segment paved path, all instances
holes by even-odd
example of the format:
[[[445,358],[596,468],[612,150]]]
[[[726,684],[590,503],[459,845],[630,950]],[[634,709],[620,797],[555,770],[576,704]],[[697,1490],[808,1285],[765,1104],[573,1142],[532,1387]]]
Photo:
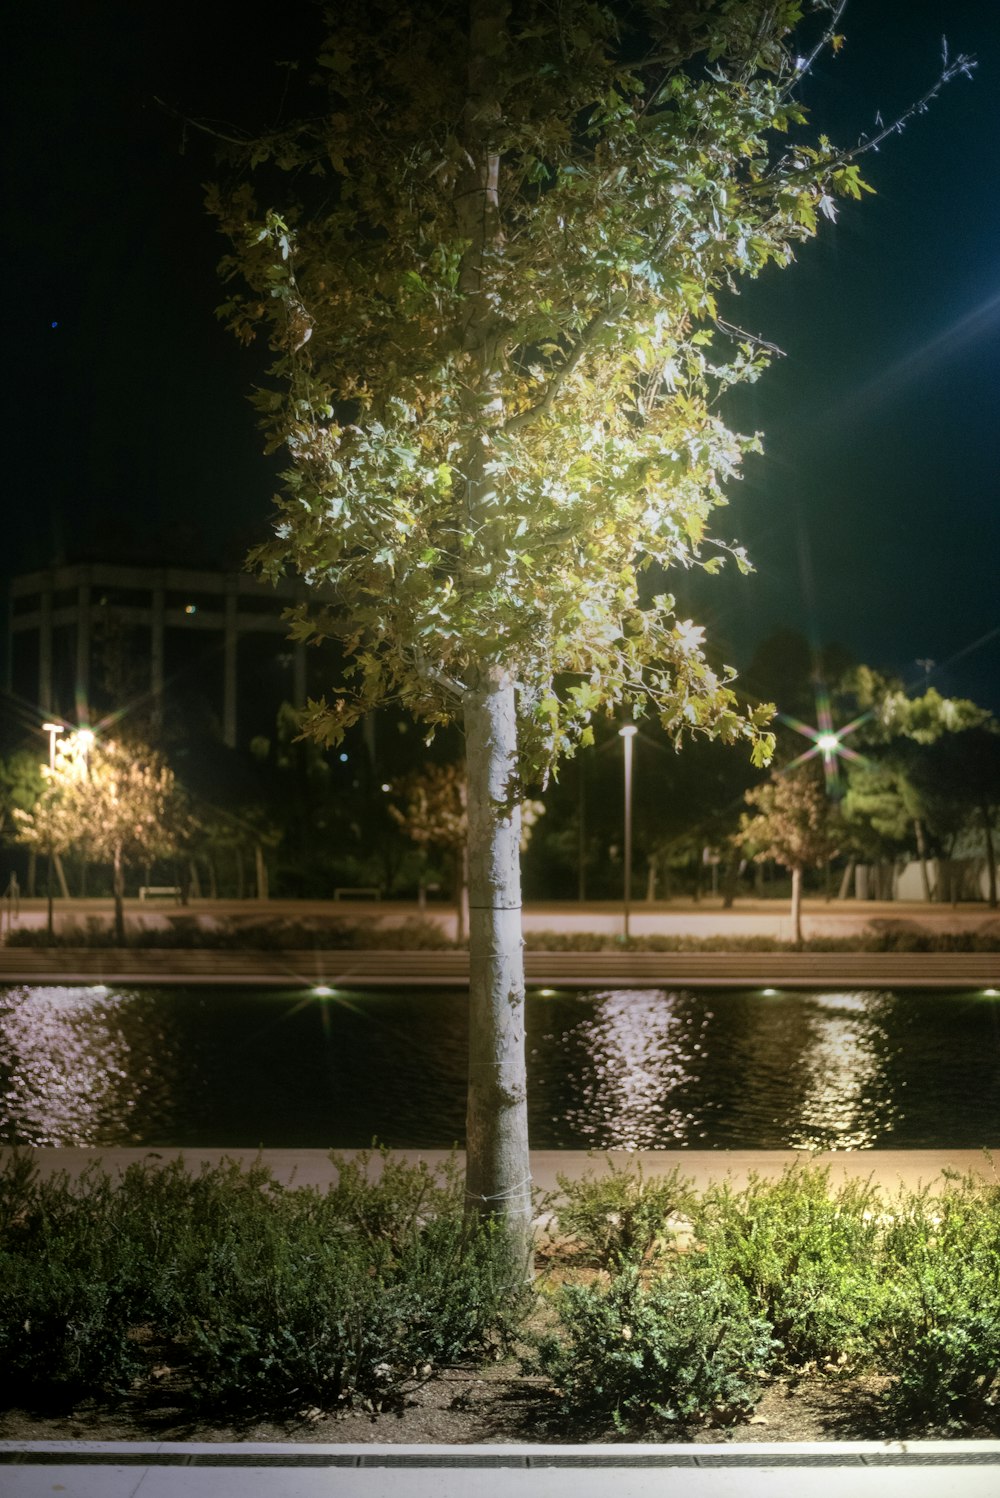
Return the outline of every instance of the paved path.
[[[70,1498],[334,1498],[467,1498],[471,1490],[479,1498],[665,1498],[802,1498],[842,1498],[995,1498],[1000,1489],[1000,1441],[960,1442],[686,1445],[393,1447],[312,1445],[128,1443],[0,1443],[0,1489],[6,1498],[48,1498],[55,1492]]]
[[[560,1174],[576,1180],[588,1173],[604,1173],[610,1160],[617,1168],[636,1164],[646,1177],[667,1174],[676,1166],[700,1190],[727,1178],[739,1189],[751,1175],[774,1178],[795,1162],[831,1169],[831,1180],[870,1179],[890,1194],[902,1186],[912,1190],[940,1179],[944,1170],[975,1174],[996,1182],[997,1168],[985,1150],[939,1149],[912,1150],[851,1150],[824,1152],[781,1150],[684,1150],[608,1151],[531,1150],[530,1159],[532,1183],[542,1195],[556,1191]],[[257,1159],[265,1163],[280,1183],[325,1189],[337,1180],[329,1149],[249,1149],[202,1147],[151,1149],[147,1147],[66,1147],[34,1147],[32,1154],[42,1177],[65,1171],[72,1178],[97,1159],[113,1175],[140,1161],[163,1162],[182,1157],[192,1170],[227,1159],[247,1166]],[[450,1150],[392,1150],[393,1158],[439,1166],[453,1157]],[[353,1159],[364,1152],[346,1148],[336,1152]],[[378,1175],[379,1157],[371,1158],[372,1175]],[[0,1147],[0,1164],[12,1151]],[[458,1150],[454,1156],[464,1166],[464,1153]]]
[[[1000,952],[967,953],[801,952],[525,952],[526,979],[530,985],[561,987],[772,987],[873,989],[922,987],[1000,989]],[[468,955],[466,951],[310,950],[271,952],[202,949],[108,948],[80,949],[0,946],[0,984],[44,982],[145,984],[248,984],[290,987],[468,986]]]

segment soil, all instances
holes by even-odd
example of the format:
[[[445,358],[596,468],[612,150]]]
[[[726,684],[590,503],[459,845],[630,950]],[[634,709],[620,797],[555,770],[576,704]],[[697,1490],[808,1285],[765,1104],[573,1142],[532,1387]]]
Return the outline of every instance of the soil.
[[[447,1367],[405,1385],[399,1406],[383,1411],[357,1409],[332,1413],[306,1408],[287,1421],[210,1422],[199,1418],[185,1398],[184,1383],[174,1370],[161,1369],[114,1407],[87,1401],[62,1415],[48,1416],[12,1408],[0,1414],[0,1441],[92,1440],[96,1441],[263,1442],[419,1444],[520,1443],[571,1444],[627,1441],[692,1443],[918,1439],[954,1434],[935,1428],[899,1430],[888,1425],[880,1397],[889,1382],[886,1378],[820,1374],[804,1377],[777,1376],[764,1381],[756,1411],[744,1422],[683,1429],[662,1426],[623,1433],[570,1422],[560,1413],[547,1379],[520,1373],[514,1361],[478,1367]],[[1000,1438],[1000,1419],[992,1427],[961,1432],[968,1439]]]

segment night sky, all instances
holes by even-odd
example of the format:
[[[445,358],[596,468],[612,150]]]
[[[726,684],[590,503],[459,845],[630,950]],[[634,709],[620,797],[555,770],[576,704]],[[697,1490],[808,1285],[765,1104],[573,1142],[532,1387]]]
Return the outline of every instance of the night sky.
[[[932,659],[931,682],[1000,709],[1000,530],[996,456],[1000,354],[1000,5],[974,0],[853,0],[844,21],[847,44],[838,60],[826,59],[803,95],[817,125],[845,145],[901,111],[935,77],[945,32],[951,51],[978,55],[976,79],[953,83],[928,113],[864,162],[878,196],[847,207],[790,270],[770,273],[727,310],[732,320],[778,344],[788,356],[729,409],[732,425],[765,432],[766,457],[752,460],[717,529],[746,544],[758,571],[751,577],[684,588],[685,602],[710,620],[739,665],[769,631],[785,625],[919,683]],[[234,566],[266,531],[273,485],[246,398],[262,357],[238,348],[212,315],[222,295],[213,269],[225,246],[203,213],[201,184],[213,175],[211,148],[153,103],[157,95],[190,115],[261,128],[281,119],[288,74],[274,62],[311,54],[319,23],[304,0],[272,9],[265,29],[229,0],[154,6],[141,0],[19,6],[7,21],[5,167],[5,553],[0,575],[64,560],[128,553],[137,559]]]

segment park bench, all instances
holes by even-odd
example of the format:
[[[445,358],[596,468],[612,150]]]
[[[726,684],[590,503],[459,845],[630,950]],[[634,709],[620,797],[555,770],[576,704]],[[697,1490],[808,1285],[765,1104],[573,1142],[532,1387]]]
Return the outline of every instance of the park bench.
[[[140,886],[139,891],[139,897],[140,901],[156,897],[172,898],[179,902],[182,893],[179,886]]]

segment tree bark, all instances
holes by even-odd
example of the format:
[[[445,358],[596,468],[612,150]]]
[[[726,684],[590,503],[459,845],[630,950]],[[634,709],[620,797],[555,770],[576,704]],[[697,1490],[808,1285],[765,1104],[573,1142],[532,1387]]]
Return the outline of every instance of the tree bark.
[[[848,857],[843,873],[837,895],[838,901],[850,898],[851,890],[857,859],[853,854]]]
[[[258,842],[254,845],[256,877],[256,890],[257,900],[269,900],[269,884],[267,868],[263,845]]]
[[[527,1112],[520,873],[520,794],[517,776],[517,736],[513,683],[499,667],[484,671],[480,684],[464,693],[468,799],[468,842],[470,906],[470,990],[469,1063],[466,1138],[467,1164],[466,1188],[469,1210],[501,1219],[518,1261],[530,1268],[532,1214]]]
[[[935,897],[930,885],[927,863],[927,854],[923,823],[921,817],[916,817],[913,822],[917,854],[920,870],[923,895],[926,902],[931,903]]]
[[[115,937],[116,944],[123,947],[125,943],[124,901],[124,869],[121,844],[116,844],[114,849],[113,868],[113,882]]]
[[[514,683],[501,664],[488,657],[469,669],[462,698],[466,740],[468,815],[470,1011],[466,1189],[469,1211],[500,1219],[517,1264],[531,1273],[531,1201],[524,1044],[524,997],[520,879],[520,799]],[[456,182],[455,209],[458,231],[466,246],[458,279],[462,300],[461,348],[467,357],[463,401],[470,434],[464,465],[466,528],[472,547],[489,553],[491,525],[498,508],[495,477],[488,461],[490,434],[504,419],[495,361],[498,321],[488,282],[488,260],[503,250],[499,195],[499,64],[503,52],[508,0],[470,0],[467,81],[461,131],[466,162]]]
[[[988,904],[991,909],[997,908],[998,901],[997,874],[997,865],[995,849],[993,841],[990,808],[985,805],[980,808],[985,842],[988,872]]]
[[[795,866],[792,871],[791,918],[793,943],[801,946],[802,939],[801,904],[802,869]]]

